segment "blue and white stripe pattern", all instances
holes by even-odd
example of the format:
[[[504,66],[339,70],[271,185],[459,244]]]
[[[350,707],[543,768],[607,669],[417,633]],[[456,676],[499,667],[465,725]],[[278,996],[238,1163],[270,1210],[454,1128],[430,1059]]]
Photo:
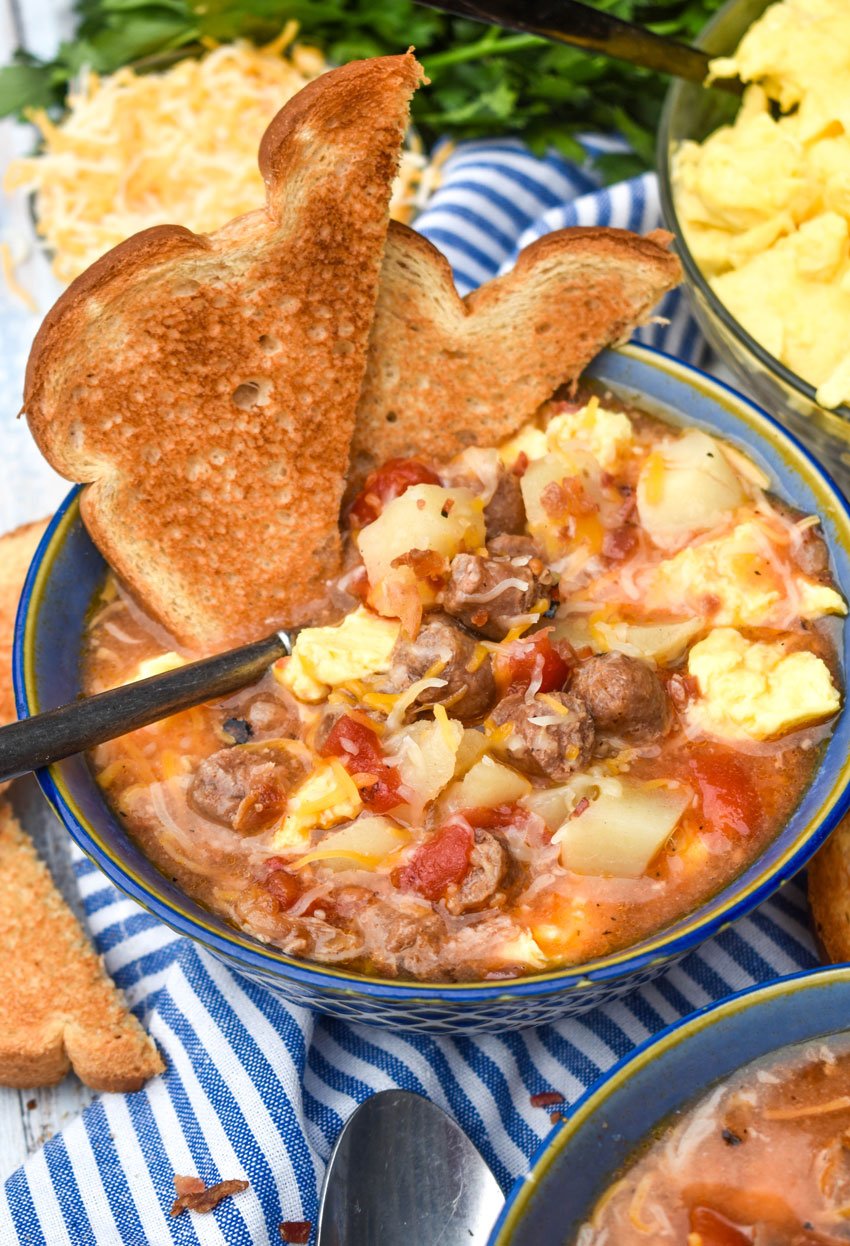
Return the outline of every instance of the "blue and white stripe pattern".
[[[501,1036],[441,1038],[373,1030],[284,1005],[169,931],[107,884],[95,867],[80,855],[75,866],[90,931],[110,970],[153,1035],[167,1063],[167,1072],[136,1095],[102,1097],[8,1180],[0,1206],[0,1242],[84,1246],[185,1244],[259,1246],[278,1242],[281,1220],[315,1220],[323,1169],[334,1139],[353,1107],[376,1090],[397,1085],[429,1095],[468,1131],[506,1190],[550,1128],[546,1110],[530,1106],[532,1094],[555,1087],[571,1102],[632,1047],[682,1015],[733,990],[816,964],[802,887],[794,882],[743,922],[723,933],[635,995],[570,1020]],[[554,156],[535,159],[514,141],[462,145],[446,163],[445,182],[418,224],[447,254],[464,291],[509,266],[518,246],[562,225],[604,223],[645,231],[658,225],[657,193],[651,176],[600,190],[591,173]],[[174,1174],[198,1174],[207,1181],[247,1177],[251,1189],[225,1202],[211,1215],[169,1217]],[[706,349],[683,305],[673,295],[663,309],[671,324],[641,329],[640,338],[700,364]]]

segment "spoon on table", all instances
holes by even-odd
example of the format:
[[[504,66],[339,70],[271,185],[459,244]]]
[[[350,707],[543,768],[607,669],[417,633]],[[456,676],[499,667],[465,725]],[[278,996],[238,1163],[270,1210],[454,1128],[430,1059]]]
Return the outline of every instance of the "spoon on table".
[[[281,631],[257,642],[89,697],[81,697],[71,703],[0,728],[0,783],[90,749],[101,743],[207,701],[226,696],[257,681],[274,661],[291,653],[292,637],[289,632]]]
[[[640,67],[705,85],[709,74],[710,55],[700,49],[656,34],[645,28],[575,0],[419,0],[426,6],[449,14],[538,36],[625,61]],[[738,78],[713,80],[709,85],[740,96],[745,86]]]
[[[500,1188],[484,1160],[462,1130],[447,1114],[420,1095],[395,1089],[375,1093],[354,1111],[340,1134],[328,1164],[319,1213],[318,1246],[453,1246],[484,1246],[504,1202]]]

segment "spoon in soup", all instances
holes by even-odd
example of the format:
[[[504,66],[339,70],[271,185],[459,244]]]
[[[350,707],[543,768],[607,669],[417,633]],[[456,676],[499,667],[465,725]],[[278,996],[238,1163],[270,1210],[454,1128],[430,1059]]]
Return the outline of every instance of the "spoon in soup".
[[[0,783],[90,749],[99,744],[208,701],[226,696],[259,680],[273,662],[292,653],[293,635],[282,630],[262,640],[88,697],[81,697],[69,704],[52,709],[0,728]]]

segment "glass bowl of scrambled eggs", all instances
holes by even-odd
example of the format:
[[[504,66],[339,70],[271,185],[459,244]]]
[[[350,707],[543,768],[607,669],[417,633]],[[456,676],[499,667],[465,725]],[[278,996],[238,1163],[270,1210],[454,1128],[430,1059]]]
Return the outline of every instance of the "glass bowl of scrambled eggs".
[[[703,32],[700,45],[716,56],[716,76],[739,76],[748,85],[743,98],[679,81],[669,91],[659,136],[659,174],[662,205],[667,224],[675,232],[695,313],[712,346],[752,393],[808,445],[848,492],[850,484],[850,5],[845,0],[729,0]]]

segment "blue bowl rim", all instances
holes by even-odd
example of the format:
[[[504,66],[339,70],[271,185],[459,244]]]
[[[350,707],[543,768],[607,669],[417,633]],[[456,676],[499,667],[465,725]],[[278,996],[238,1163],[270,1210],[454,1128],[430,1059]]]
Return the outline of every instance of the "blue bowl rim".
[[[850,772],[831,809],[799,847],[767,877],[738,898],[667,942],[661,930],[652,946],[629,956],[629,948],[587,964],[498,982],[452,983],[407,982],[372,978],[284,957],[258,943],[248,946],[235,930],[233,940],[205,927],[150,892],[107,855],[70,808],[50,767],[34,772],[43,794],[80,848],[118,888],[169,927],[247,972],[257,972],[327,993],[376,998],[411,1004],[504,1002],[508,999],[539,998],[574,990],[581,993],[596,985],[629,978],[649,967],[678,959],[757,907],[805,865],[850,807]],[[734,403],[742,405],[804,459],[850,525],[850,504],[829,473],[797,437],[757,404],[720,379],[657,348],[632,342],[616,351],[663,370],[666,363],[727,393]],[[25,669],[24,635],[36,580],[57,529],[77,500],[83,486],[74,485],[57,510],[37,547],[25,581],[15,621],[13,657],[13,682],[19,718],[31,716]],[[710,897],[690,918],[714,902]]]
[[[568,1139],[561,1137],[566,1132],[571,1134],[584,1127],[585,1122],[595,1109],[617,1093],[624,1080],[641,1065],[654,1048],[666,1048],[674,1037],[678,1043],[686,1042],[694,1032],[714,1023],[744,1005],[747,1009],[758,1006],[759,997],[766,998],[778,992],[796,993],[801,983],[806,984],[811,980],[840,981],[850,983],[850,961],[828,966],[818,966],[747,987],[704,1005],[686,1014],[646,1039],[611,1066],[598,1080],[590,1085],[569,1109],[565,1118],[554,1126],[539,1145],[531,1157],[527,1171],[515,1180],[488,1240],[487,1246],[510,1246],[510,1238],[500,1242],[500,1235],[514,1214],[514,1208],[532,1181],[539,1176],[541,1167],[549,1168]],[[690,1099],[696,1099],[705,1087],[696,1086]],[[785,1045],[779,1042],[776,1051]]]

